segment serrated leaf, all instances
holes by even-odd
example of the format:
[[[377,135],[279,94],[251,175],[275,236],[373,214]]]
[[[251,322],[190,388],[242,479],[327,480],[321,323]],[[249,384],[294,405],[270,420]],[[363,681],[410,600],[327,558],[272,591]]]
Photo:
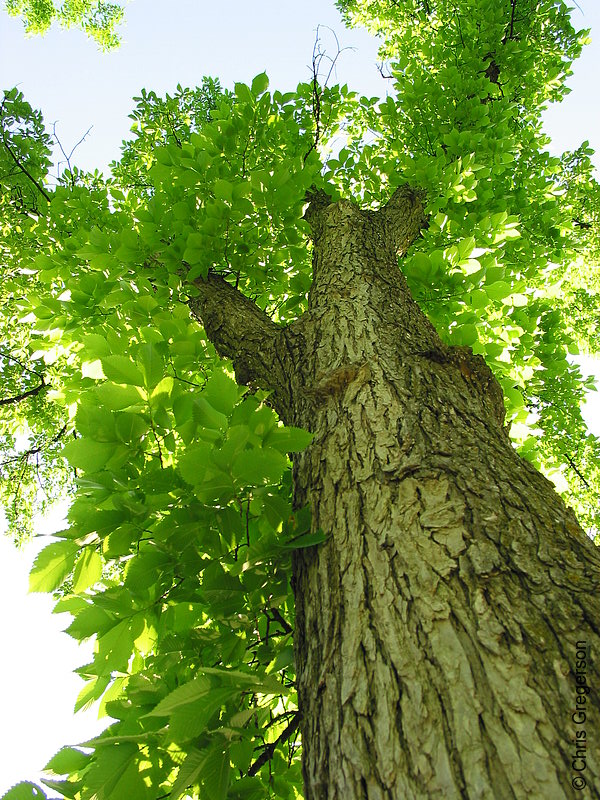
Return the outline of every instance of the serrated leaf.
[[[29,592],[51,592],[60,585],[73,568],[79,548],[77,544],[69,540],[63,540],[58,542],[51,543],[40,552],[33,565],[29,578]]]
[[[195,422],[204,427],[215,430],[224,431],[227,427],[227,417],[215,409],[213,406],[202,394],[194,399],[193,412],[193,418]]]
[[[206,473],[207,468],[210,463],[210,454],[213,448],[209,443],[199,442],[188,447],[183,455],[179,460],[177,467],[181,475],[186,482],[191,485],[201,484]]]
[[[7,791],[8,792],[2,796],[2,800],[46,800],[46,794],[38,787],[32,783],[28,782],[20,782]]]
[[[179,743],[189,741],[195,738],[205,730],[206,726],[215,713],[233,697],[240,694],[240,689],[236,687],[211,688],[201,699],[189,703],[177,709],[170,715],[169,726],[169,738],[173,741]]]
[[[158,385],[164,376],[165,364],[163,357],[155,346],[151,344],[146,344],[140,348],[137,359],[142,368],[146,387],[150,392]]]
[[[89,638],[94,635],[101,635],[111,627],[116,624],[114,617],[108,614],[104,609],[92,604],[87,604],[85,609],[79,612],[71,624],[66,630],[70,636],[79,640],[83,640]]]
[[[58,753],[51,758],[44,768],[44,770],[49,770],[58,775],[66,775],[76,772],[86,766],[89,762],[89,756],[77,749],[70,747],[63,747]]]
[[[251,86],[251,90],[254,95],[258,96],[264,93],[267,89],[269,85],[269,79],[266,73],[263,72],[253,78]]]
[[[140,630],[132,631],[133,621],[129,619],[120,622],[97,639],[97,652],[94,658],[94,666],[96,670],[100,670],[99,675],[109,675],[114,670],[126,671],[128,662],[133,650],[133,643]]]
[[[67,798],[67,800],[78,800],[80,784],[79,781],[74,782],[66,780],[51,780],[47,778],[41,778],[42,782],[46,786],[59,792],[62,797]]]
[[[249,673],[222,667],[209,667],[199,666],[197,671],[203,674],[217,676],[221,685],[225,685],[229,684],[236,687],[242,688],[247,687],[275,694],[289,694],[289,690],[281,684],[279,680],[274,676],[256,672]]]
[[[145,716],[168,716],[175,711],[209,694],[212,688],[210,680],[207,678],[199,677],[175,689],[166,697],[152,710]]]
[[[100,401],[108,408],[112,410],[120,410],[141,404],[142,398],[139,391],[140,390],[132,386],[119,386],[114,383],[107,382],[95,387],[94,392]]]
[[[144,378],[141,372],[129,358],[121,355],[109,355],[101,358],[102,368],[107,379],[117,384],[123,384],[131,386],[144,386]]]
[[[276,427],[267,433],[264,439],[264,444],[276,449],[282,453],[294,452],[298,452],[305,449],[309,445],[313,438],[314,434],[297,427],[289,426],[283,427]]]
[[[99,581],[102,576],[102,559],[96,550],[89,546],[84,548],[75,566],[73,577],[73,591],[76,595],[82,592]]]
[[[225,800],[228,791],[230,775],[230,767],[229,748],[221,743],[217,742],[211,749],[211,755],[200,777],[203,783],[204,797],[208,800]]]
[[[125,584],[131,591],[135,593],[146,590],[156,582],[161,574],[170,563],[168,556],[157,548],[149,548],[135,556],[128,563],[125,580]]]
[[[211,374],[202,392],[202,397],[209,402],[213,409],[227,417],[231,414],[238,401],[240,393],[240,389],[235,381],[221,370],[214,370]]]
[[[279,482],[288,465],[284,456],[274,448],[266,447],[261,449],[257,448],[250,450],[245,450],[236,457],[232,464],[231,470],[234,478],[240,485],[251,485],[256,486],[264,484],[275,484]]]
[[[98,334],[89,334],[84,337],[83,342],[84,347],[83,351],[87,357],[99,358],[103,356],[107,356],[111,353],[110,346],[105,337]]]
[[[140,441],[143,436],[149,431],[149,425],[141,415],[128,412],[123,412],[116,417],[116,432],[120,440],[125,443],[135,443]]]
[[[74,712],[88,707],[96,700],[100,698],[110,682],[111,676],[102,675],[104,676],[96,676],[87,682],[80,692],[75,703]]]
[[[90,473],[96,472],[102,469],[114,454],[115,450],[115,445],[108,442],[99,442],[86,438],[81,438],[67,443],[62,449],[61,453],[69,462],[72,466]]]
[[[122,800],[127,797],[137,800],[146,800],[156,795],[145,781],[139,767],[139,749],[134,743],[125,743],[101,748],[96,751],[94,760],[86,776],[86,787],[94,792],[94,796],[103,800]]]
[[[176,780],[173,786],[170,796],[170,800],[178,800],[186,789],[193,784],[198,782],[203,771],[210,756],[210,751],[193,749],[187,755],[185,760],[179,769]]]
[[[78,432],[83,439],[90,439],[100,442],[114,442],[116,438],[114,417],[110,410],[102,406],[88,402],[81,404],[78,408],[76,418]]]

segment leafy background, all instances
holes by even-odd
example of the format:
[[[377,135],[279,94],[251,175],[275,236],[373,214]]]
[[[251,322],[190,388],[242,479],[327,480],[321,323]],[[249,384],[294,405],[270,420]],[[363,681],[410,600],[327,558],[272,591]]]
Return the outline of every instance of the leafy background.
[[[120,132],[116,119],[123,123],[130,108],[132,94],[140,97],[141,106],[149,99],[139,92],[141,85],[174,92],[177,80],[194,86],[205,73],[218,74],[231,90],[234,80],[250,80],[267,66],[274,87],[294,87],[299,77],[299,66],[309,62],[314,38],[314,21],[326,22],[321,4],[304,4],[297,17],[282,12],[278,4],[265,3],[260,9],[252,8],[250,19],[243,18],[241,3],[226,42],[212,33],[221,23],[206,10],[196,23],[190,17],[190,4],[170,4],[169,13],[157,22],[161,4],[132,4],[124,48],[101,62],[87,41],[74,32],[66,48],[63,38],[51,33],[47,40],[22,43],[20,28],[1,18],[3,44],[7,40],[10,46],[2,49],[0,64],[7,83],[20,81],[32,105],[43,107],[48,119],[59,118],[58,132],[67,154],[92,122],[95,127],[72,161],[88,168],[109,162],[117,153],[120,140],[126,136],[125,126]],[[158,399],[164,374],[161,352],[149,341],[139,341],[136,366],[121,361],[99,341],[89,340],[89,347],[98,347],[97,355],[107,378],[141,387]],[[382,79],[372,67],[372,49],[365,47],[359,54],[345,53],[339,64],[340,78],[369,95],[382,93]],[[119,431],[107,431],[104,442],[101,436],[93,453],[101,464],[112,435],[127,443],[139,436],[140,414],[125,411],[119,419]],[[143,599],[143,585],[160,566],[151,552],[137,574],[128,575],[128,588]],[[91,549],[74,577],[80,588],[97,576],[98,564]],[[138,620],[122,627],[126,642],[142,639],[152,626]],[[233,406],[219,409],[202,408],[204,424],[212,421],[218,428],[233,411]],[[44,663],[55,654],[42,651],[29,657],[37,661],[40,680],[48,680]],[[114,421],[103,418],[101,408],[95,418],[87,419],[88,431],[102,430],[103,423],[110,427]],[[123,493],[123,516],[135,514],[137,498]],[[355,32],[342,32],[342,45],[366,40]],[[57,550],[57,564],[69,559],[68,542]],[[22,709],[30,704],[26,687],[15,717],[25,717]],[[102,255],[105,242],[97,241],[97,250],[86,253],[91,262]],[[581,62],[577,74],[597,75],[596,69]],[[219,190],[226,201],[231,188],[224,177]],[[89,447],[84,454],[72,448],[73,461],[89,457]],[[50,550],[45,577],[52,574],[55,564]],[[211,682],[193,688],[200,700]],[[0,681],[3,687],[11,686],[11,695],[15,694],[13,678]],[[243,457],[239,464],[239,479],[247,477]],[[599,125],[583,124],[577,128],[592,133]],[[66,106],[77,108],[76,117],[69,121]],[[193,451],[188,466],[188,476],[194,478]],[[27,68],[32,63],[36,78],[27,80]],[[48,755],[65,741],[59,734]],[[84,521],[90,510],[81,505],[80,522]],[[561,149],[578,145],[579,141],[561,142]],[[173,154],[166,152],[161,156],[169,167]],[[577,27],[591,25],[591,20],[584,18],[577,22]],[[581,97],[588,110],[595,107],[586,96]],[[119,244],[127,256],[127,234]],[[354,65],[353,74],[344,72],[348,61]],[[221,687],[223,701],[229,698],[226,685]],[[365,78],[370,74],[374,86],[370,91]],[[151,296],[146,303],[149,315],[153,309]],[[94,463],[78,463],[93,472]],[[102,84],[95,83],[94,74],[102,75]],[[166,85],[168,74],[174,76],[172,85]],[[86,421],[78,418],[78,425],[85,430]],[[152,41],[156,31],[160,31],[160,41]],[[113,552],[118,553],[119,543],[117,535]],[[181,337],[188,341],[187,331],[181,329]],[[116,398],[104,398],[109,403],[121,402]],[[185,424],[186,408],[179,409]],[[247,31],[252,31],[250,53]],[[573,128],[572,115],[568,113],[569,127]],[[9,780],[33,776],[20,774]],[[93,297],[95,289],[93,283],[88,289]],[[47,312],[40,306],[40,320]],[[89,373],[90,380],[102,373]],[[185,481],[186,466],[180,471]],[[212,42],[220,41],[216,52]],[[41,81],[39,65],[44,64]],[[14,760],[7,756],[6,763],[13,764]],[[336,15],[333,24],[340,30]],[[14,662],[20,672],[20,659]],[[564,105],[559,113],[567,115]],[[191,58],[186,65],[180,59]],[[305,30],[304,40],[298,30]]]

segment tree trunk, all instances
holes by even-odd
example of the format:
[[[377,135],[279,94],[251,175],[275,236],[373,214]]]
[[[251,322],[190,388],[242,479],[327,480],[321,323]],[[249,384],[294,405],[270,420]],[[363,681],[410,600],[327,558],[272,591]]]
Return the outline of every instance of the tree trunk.
[[[311,446],[294,461],[295,503],[310,503],[314,526],[330,535],[325,544],[295,554],[296,662],[303,748],[305,800],[409,800],[420,798],[543,798],[547,800],[594,795],[600,785],[599,673],[590,653],[600,653],[600,561],[598,553],[547,480],[514,452],[504,428],[502,391],[482,359],[467,348],[446,347],[411,297],[396,258],[415,238],[424,222],[419,195],[404,187],[379,212],[363,211],[349,201],[331,203],[323,193],[314,196],[307,213],[314,237],[314,272],[308,312],[285,329],[279,328],[217,276],[198,282],[200,294],[191,304],[219,351],[232,358],[239,376],[274,388],[274,404],[285,422],[305,427],[316,433]]]

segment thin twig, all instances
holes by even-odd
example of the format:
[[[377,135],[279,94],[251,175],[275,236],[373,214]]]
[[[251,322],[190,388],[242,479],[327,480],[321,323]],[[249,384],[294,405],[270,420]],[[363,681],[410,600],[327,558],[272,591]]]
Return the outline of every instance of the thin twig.
[[[2,140],[4,146],[18,168],[33,184],[47,201],[50,202],[51,198],[40,183],[37,181],[15,154],[7,142],[5,133],[3,131]]]
[[[300,722],[300,713],[296,712],[292,720],[276,740],[272,743],[266,746],[263,752],[249,769],[247,775],[251,777],[257,774],[257,773],[264,764],[271,760],[278,745],[283,743],[289,739],[299,726]]]

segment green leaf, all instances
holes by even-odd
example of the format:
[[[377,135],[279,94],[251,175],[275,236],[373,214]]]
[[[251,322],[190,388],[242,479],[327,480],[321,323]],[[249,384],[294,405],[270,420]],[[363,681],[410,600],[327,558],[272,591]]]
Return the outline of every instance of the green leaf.
[[[208,762],[211,757],[211,750],[205,750],[201,751],[194,748],[187,755],[185,760],[179,769],[176,781],[174,782],[170,796],[170,800],[178,800],[187,788],[200,781],[200,777],[205,769]]]
[[[140,348],[138,356],[138,362],[140,363],[144,377],[144,385],[150,392],[158,385],[164,376],[165,364],[164,359],[155,346],[151,344],[146,344]]]
[[[128,408],[139,405],[142,401],[139,389],[129,386],[120,386],[110,382],[106,382],[94,388],[94,393],[102,403],[112,410],[119,410]]]
[[[127,798],[138,800],[150,800],[155,794],[145,780],[140,770],[138,746],[132,743],[108,745],[100,748],[96,751],[94,760],[86,776],[86,785],[93,792],[95,797],[105,800],[123,800]]]
[[[34,562],[29,579],[29,592],[50,592],[55,590],[63,581],[73,568],[79,549],[77,544],[69,540],[64,540],[50,544],[41,551]]]
[[[95,677],[88,681],[78,695],[74,708],[74,713],[83,708],[87,708],[96,700],[100,698],[110,682],[112,676],[104,675]]]
[[[28,782],[21,782],[10,789],[2,796],[2,800],[46,800],[46,794],[38,787],[32,783]]]
[[[96,605],[90,604],[83,610],[76,614],[76,617],[66,631],[70,636],[79,640],[84,640],[96,634],[101,635],[106,631],[116,624],[114,617],[110,615],[103,609]]]
[[[199,442],[188,447],[183,455],[179,460],[177,467],[181,475],[186,482],[191,485],[201,484],[206,473],[207,468],[210,463],[210,454],[213,448],[209,443]]]
[[[240,102],[245,103],[252,103],[253,99],[251,92],[249,88],[246,84],[242,83],[236,82],[234,86],[234,89],[236,96]]]
[[[508,296],[511,292],[511,286],[506,282],[500,280],[490,284],[486,283],[483,288],[485,292],[491,299],[500,300]]]
[[[135,630],[135,637],[131,620],[123,620],[97,639],[97,652],[94,659],[94,668],[99,670],[98,674],[109,676],[113,670],[126,671],[128,662],[133,651],[133,641],[142,630]]]
[[[109,355],[111,351],[110,346],[105,337],[98,334],[89,334],[83,338],[83,352],[87,357],[98,358]]]
[[[257,97],[264,93],[267,89],[269,85],[269,80],[267,74],[263,72],[253,78],[251,86],[251,90],[253,94]]]
[[[170,564],[170,560],[167,554],[154,547],[149,548],[138,554],[128,562],[125,580],[125,584],[134,594],[145,593],[151,586],[157,582],[160,576]]]
[[[63,448],[61,453],[69,462],[73,466],[86,472],[91,473],[101,470],[115,453],[115,448],[114,444],[103,442],[98,442],[85,438],[81,438],[74,441],[68,442]]]
[[[264,444],[272,447],[283,453],[303,451],[309,445],[313,438],[314,434],[297,427],[289,426],[280,426],[274,428],[268,432],[264,439]]]
[[[236,687],[222,687],[212,689],[199,699],[177,709],[171,714],[169,722],[169,738],[176,742],[186,742],[197,737],[202,733],[213,716],[233,697],[240,694],[241,690]]]
[[[319,530],[314,532],[300,535],[280,543],[280,547],[292,550],[315,546],[324,543],[329,538],[323,531]]]
[[[85,439],[91,439],[100,442],[114,442],[116,439],[115,422],[114,417],[110,410],[102,406],[92,405],[89,403],[82,403],[77,410],[76,420],[78,433]]]
[[[231,468],[233,477],[242,486],[257,486],[263,484],[277,484],[288,466],[286,458],[278,451],[269,447],[258,449],[245,450],[236,457]]]
[[[78,789],[79,781],[61,780],[53,780],[46,778],[41,778],[44,785],[59,792],[61,796],[70,800],[78,800],[77,793],[78,795]]]
[[[470,346],[478,341],[478,333],[477,326],[473,324],[463,324],[465,325],[460,325],[453,329],[452,334],[452,340],[453,344]]]
[[[144,386],[144,378],[141,372],[129,358],[119,355],[103,356],[101,360],[103,371],[107,379],[117,384],[123,384],[131,386]]]
[[[211,374],[202,392],[202,397],[209,402],[214,409],[227,417],[231,414],[238,401],[240,394],[240,389],[235,381],[229,376],[221,370],[214,370]]]
[[[275,694],[282,694],[286,695],[291,692],[274,676],[256,671],[252,672],[243,672],[239,670],[232,669],[228,669],[221,667],[211,667],[199,666],[198,670],[201,674],[216,676],[220,685],[224,685],[228,684],[239,688],[240,690],[246,688],[251,688],[257,691],[263,691]]]
[[[87,545],[83,550],[75,566],[73,577],[73,592],[76,594],[80,593],[92,586],[102,578],[102,559],[96,550]]]
[[[77,749],[70,747],[63,747],[46,765],[43,770],[49,770],[58,775],[67,775],[78,771],[85,767],[89,762],[89,756]]]
[[[216,410],[214,406],[204,397],[204,393],[194,399],[193,412],[193,417],[196,422],[203,427],[215,430],[224,431],[227,427],[227,417],[223,414]]]
[[[141,415],[125,412],[120,414],[116,418],[116,432],[120,440],[125,443],[138,443],[149,430],[149,425]]]
[[[211,692],[212,686],[209,678],[199,677],[177,688],[168,694],[147,716],[168,716],[177,710],[206,696]]]
[[[217,179],[214,185],[213,190],[216,198],[228,202],[232,201],[233,188],[233,184],[229,181],[222,179]]]
[[[228,791],[230,776],[230,766],[229,747],[217,741],[211,749],[209,758],[201,775],[206,800],[225,800]]]

